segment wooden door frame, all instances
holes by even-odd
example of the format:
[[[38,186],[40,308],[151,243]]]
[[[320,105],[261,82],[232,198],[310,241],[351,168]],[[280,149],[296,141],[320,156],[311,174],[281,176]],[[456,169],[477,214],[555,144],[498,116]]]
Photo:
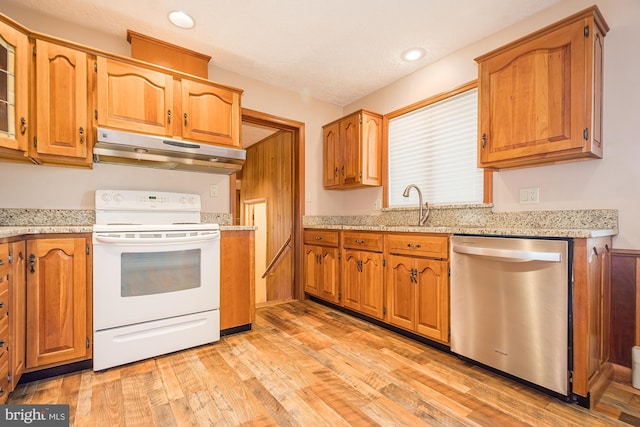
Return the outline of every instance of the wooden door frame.
[[[293,204],[293,232],[294,280],[292,294],[295,298],[300,300],[304,298],[302,283],[302,218],[305,212],[305,124],[300,122],[249,109],[242,107],[242,123],[265,126],[284,131],[292,132],[292,152]],[[230,211],[235,218],[236,206],[236,183],[233,174],[230,180]]]

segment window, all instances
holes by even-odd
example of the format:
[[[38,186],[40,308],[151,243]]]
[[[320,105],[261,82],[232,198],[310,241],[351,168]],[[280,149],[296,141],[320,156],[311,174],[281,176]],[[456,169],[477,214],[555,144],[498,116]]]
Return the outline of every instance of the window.
[[[403,197],[404,188],[410,184],[416,184],[422,191],[424,200],[430,203],[483,203],[484,170],[477,168],[477,143],[478,97],[477,84],[469,84],[449,93],[431,98],[388,115],[388,206],[393,207],[417,205],[416,197]]]

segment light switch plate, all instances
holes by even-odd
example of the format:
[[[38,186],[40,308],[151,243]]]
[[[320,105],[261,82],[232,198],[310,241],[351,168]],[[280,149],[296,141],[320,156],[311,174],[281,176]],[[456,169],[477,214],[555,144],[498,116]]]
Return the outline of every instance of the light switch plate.
[[[520,199],[519,197],[520,204],[539,204],[539,187],[533,187],[531,188],[524,188],[520,189]]]

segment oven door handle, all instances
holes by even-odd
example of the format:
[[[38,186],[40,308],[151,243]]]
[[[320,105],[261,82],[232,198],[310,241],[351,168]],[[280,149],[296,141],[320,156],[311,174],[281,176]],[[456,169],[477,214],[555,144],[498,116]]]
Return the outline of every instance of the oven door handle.
[[[212,233],[195,236],[173,237],[144,238],[128,237],[120,237],[109,235],[94,234],[94,237],[97,242],[112,244],[129,244],[133,245],[138,244],[163,244],[186,243],[190,243],[205,242],[219,239],[220,235],[219,232],[212,232]]]

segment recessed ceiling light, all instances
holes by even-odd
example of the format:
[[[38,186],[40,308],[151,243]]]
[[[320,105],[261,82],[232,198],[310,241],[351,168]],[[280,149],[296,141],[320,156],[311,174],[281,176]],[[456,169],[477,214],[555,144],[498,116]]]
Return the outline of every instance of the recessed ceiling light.
[[[173,11],[168,14],[168,18],[170,22],[178,27],[182,28],[187,29],[193,28],[195,24],[194,20],[186,13],[182,11]]]
[[[425,49],[421,48],[412,48],[403,52],[401,56],[403,60],[408,61],[415,61],[424,57],[426,53]]]

